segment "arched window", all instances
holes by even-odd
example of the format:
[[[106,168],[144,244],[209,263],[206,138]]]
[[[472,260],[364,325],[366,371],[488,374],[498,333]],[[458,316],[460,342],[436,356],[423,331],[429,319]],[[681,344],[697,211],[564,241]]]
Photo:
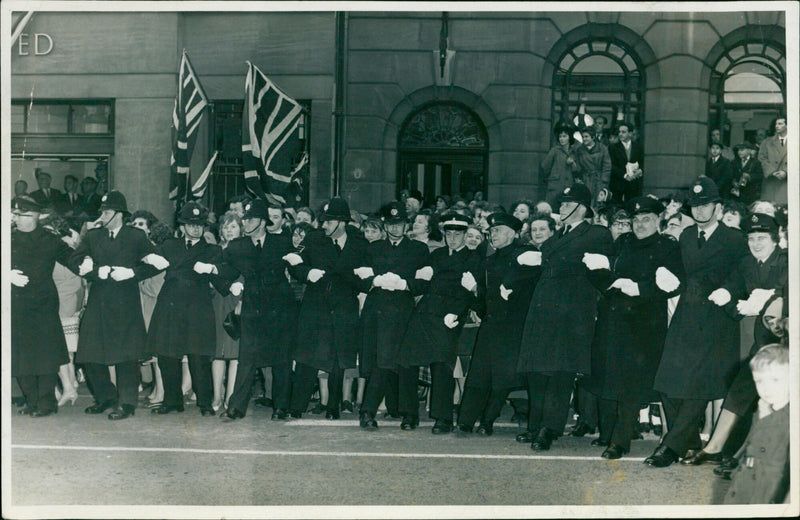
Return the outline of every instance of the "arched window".
[[[772,43],[745,41],[725,51],[715,65],[711,77],[709,111],[710,129],[718,128],[722,130],[723,143],[729,146],[737,144],[744,140],[759,143],[771,120],[782,111],[786,100],[785,67],[785,51],[781,46]]]
[[[624,120],[633,123],[640,131],[644,113],[645,78],[642,72],[643,68],[638,57],[624,43],[611,39],[592,38],[578,42],[563,54],[554,73],[553,86],[553,123],[564,120],[572,121],[582,105],[585,105],[585,112],[595,118],[602,116],[607,120],[607,128],[613,127],[616,121]]]

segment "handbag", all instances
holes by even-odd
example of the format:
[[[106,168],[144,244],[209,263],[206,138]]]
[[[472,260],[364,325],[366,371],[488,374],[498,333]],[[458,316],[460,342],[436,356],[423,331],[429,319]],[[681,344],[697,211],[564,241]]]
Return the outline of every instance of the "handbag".
[[[231,338],[235,340],[239,340],[241,335],[241,323],[240,316],[234,312],[236,311],[234,309],[228,313],[223,322],[223,327],[226,332]]]

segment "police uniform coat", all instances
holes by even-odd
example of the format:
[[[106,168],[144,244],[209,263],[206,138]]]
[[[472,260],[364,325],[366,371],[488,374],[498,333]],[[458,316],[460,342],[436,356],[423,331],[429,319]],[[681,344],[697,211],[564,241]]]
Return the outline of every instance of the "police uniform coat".
[[[147,255],[155,252],[154,247],[142,230],[124,224],[112,241],[106,228],[96,228],[88,231],[70,261],[72,270],[76,272],[84,257],[89,256],[93,261],[93,270],[84,277],[91,282],[87,304],[80,327],[78,348],[75,359],[75,363],[94,363],[108,365],[137,360],[145,358],[146,331],[142,312],[138,282],[155,275],[159,270],[141,261]],[[133,269],[135,277],[119,282],[110,277],[104,280],[98,277],[98,269],[103,266],[120,266]]]
[[[370,243],[368,249],[368,258],[364,265],[372,268],[375,276],[392,272],[407,282],[408,289],[403,291],[392,291],[372,286],[367,295],[361,315],[363,332],[359,361],[359,369],[361,377],[368,377],[374,368],[397,369],[399,351],[410,319],[414,309],[414,297],[422,293],[427,283],[415,278],[416,271],[429,264],[429,251],[424,243],[403,237],[396,247],[387,239]],[[368,278],[370,285],[374,278]]]
[[[686,228],[680,236],[679,242],[686,279],[681,280],[680,298],[668,329],[663,352],[654,384],[655,389],[671,398],[710,400],[723,398],[738,366],[740,345],[740,330],[738,322],[723,309],[707,299],[710,293],[720,287],[743,257],[749,253],[742,232],[720,224],[702,247],[698,246],[698,229],[696,225]]]
[[[30,232],[13,231],[11,235],[11,269],[18,269],[30,279],[24,287],[11,286],[11,357],[12,375],[16,377],[33,375],[56,374],[61,365],[69,362],[64,332],[59,316],[59,297],[53,278],[53,270],[56,262],[68,265],[73,250],[56,235],[40,227]]]
[[[478,305],[478,314],[482,317],[470,364],[469,378],[476,377],[482,380],[485,374],[489,372],[492,388],[508,388],[520,385],[516,368],[522,334],[522,328],[536,283],[541,273],[541,267],[521,266],[516,260],[517,256],[526,251],[537,251],[534,246],[518,246],[513,244],[495,251],[485,260],[485,281],[486,289]],[[500,285],[512,291],[506,300],[501,297]]]
[[[239,357],[252,356],[255,366],[271,366],[284,364],[289,362],[296,321],[296,306],[292,290],[286,275],[287,263],[281,258],[293,251],[291,239],[286,233],[273,234],[267,233],[261,248],[257,247],[250,237],[241,237],[231,241],[222,252],[222,264],[218,266],[219,275],[224,281],[223,286],[216,284],[225,295],[231,284],[242,277],[244,286],[240,318],[241,332],[239,343]]]
[[[147,352],[179,359],[188,354],[210,356],[214,354],[216,339],[215,315],[212,300],[214,292],[210,285],[211,279],[218,280],[213,275],[196,273],[193,269],[195,262],[218,264],[221,259],[221,247],[207,243],[203,237],[191,247],[187,247],[186,240],[174,238],[166,241],[156,248],[157,253],[167,259],[170,264],[165,273],[164,282],[159,293],[150,324],[148,333]]]
[[[655,282],[655,272],[660,267],[665,267],[679,278],[683,278],[683,267],[678,242],[668,236],[657,233],[640,240],[631,232],[620,236],[615,244],[617,251],[615,257],[611,259],[611,270],[604,271],[609,277],[602,283],[608,287],[617,279],[626,278],[637,282],[640,294],[635,297],[628,296],[616,288],[602,290],[598,308],[598,314],[592,348],[591,375],[583,379],[587,389],[594,394],[604,399],[648,402],[659,399],[653,394],[653,381],[660,360],[667,329],[667,300],[671,295],[658,288]]]
[[[609,256],[613,255],[613,242],[609,229],[583,221],[565,235],[555,234],[542,244],[542,273],[534,291],[525,322],[517,368],[519,373],[561,371],[588,374],[590,370],[590,348],[594,333],[600,275],[587,269],[582,260],[584,253],[595,253]]]
[[[455,365],[459,337],[470,306],[474,304],[475,296],[461,285],[461,279],[464,272],[472,273],[481,289],[483,277],[481,270],[482,259],[478,253],[464,246],[450,255],[450,247],[441,247],[430,254],[430,264],[433,270],[433,276],[424,294],[417,305],[409,323],[400,354],[400,364],[405,367],[423,366],[439,362]],[[451,313],[458,316],[458,325],[451,329],[446,327],[443,320],[446,315]]]
[[[367,253],[368,241],[348,231],[343,251],[329,238],[321,233],[308,234],[303,242],[304,248],[300,254],[304,262],[289,269],[292,275],[301,282],[305,282],[311,268],[325,270],[324,276],[315,283],[307,282],[300,309],[298,323],[297,344],[294,356],[295,361],[327,372],[332,371],[336,362],[341,369],[356,367],[356,354],[361,344],[358,293],[368,291],[369,284],[354,274],[354,269],[363,266]]]

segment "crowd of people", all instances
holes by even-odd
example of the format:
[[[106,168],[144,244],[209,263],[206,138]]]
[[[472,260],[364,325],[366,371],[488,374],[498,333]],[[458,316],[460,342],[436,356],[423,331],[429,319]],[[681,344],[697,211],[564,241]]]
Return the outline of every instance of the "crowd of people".
[[[20,414],[47,417],[77,397],[78,383],[84,376],[95,402],[84,411],[117,420],[130,418],[143,403],[156,415],[184,412],[189,394],[202,415],[233,422],[244,418],[262,379],[267,383],[253,405],[271,406],[275,422],[304,416],[317,392],[327,419],[338,420],[342,413],[357,413],[362,430],[378,430],[379,409],[400,420],[402,430],[416,430],[422,408],[434,421],[431,433],[490,436],[511,392],[525,391],[528,405],[517,411],[525,427],[515,440],[545,452],[564,434],[571,406],[580,415],[571,436],[600,430],[591,444],[602,448],[601,457],[614,460],[628,453],[652,402],[661,404],[660,444],[645,461],[650,466],[717,464],[721,477],[756,471],[761,486],[733,485],[728,501],[784,501],[788,487],[788,278],[785,143],[782,164],[765,144],[737,146],[735,164],[724,158],[721,143],[712,140],[707,168],[685,191],[663,198],[642,194],[644,156],[630,124],[617,125],[615,142],[606,147],[602,121],[600,131],[556,125],[557,144],[542,162],[543,199],[517,201],[507,209],[485,200],[480,192],[468,197],[439,196],[426,208],[421,193],[407,190],[369,215],[352,210],[346,200],[335,196],[317,211],[242,196],[232,199],[218,219],[196,200],[179,209],[174,230],[147,211],[129,212],[124,194],[113,190],[94,198],[90,192],[70,210],[50,196],[48,173],[41,195],[19,193],[12,202],[12,373],[21,387]],[[776,139],[785,139],[785,121],[776,125]],[[427,388],[429,403],[421,405],[420,388]],[[152,383],[142,396],[142,375]]]

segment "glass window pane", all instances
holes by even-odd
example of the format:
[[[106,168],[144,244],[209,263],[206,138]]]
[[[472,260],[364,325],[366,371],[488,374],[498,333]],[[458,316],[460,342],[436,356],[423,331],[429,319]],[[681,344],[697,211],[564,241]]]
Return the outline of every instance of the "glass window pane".
[[[748,44],[747,47],[747,53],[751,55],[759,55],[763,54],[764,50],[764,46],[760,44]]]
[[[719,62],[718,62],[715,70],[720,73],[724,73],[727,69],[730,63],[730,61],[724,56],[720,58]]]
[[[589,53],[589,49],[588,44],[584,43],[574,48],[573,51],[576,57],[580,57],[585,55]]]
[[[593,51],[596,52],[605,52],[606,49],[608,45],[607,42],[592,42],[591,46]]]
[[[568,70],[570,66],[571,67],[574,62],[575,61],[573,56],[569,53],[564,56],[564,57],[561,62],[560,67],[564,70]]]
[[[599,55],[593,55],[582,60],[577,64],[573,70],[573,74],[619,74],[623,72],[619,64],[607,56]]]
[[[24,133],[25,129],[24,124],[25,105],[11,105],[11,133]]]
[[[637,70],[637,66],[634,60],[630,55],[627,55],[623,58],[623,62],[628,71],[632,71]]]
[[[106,105],[73,105],[73,111],[72,132],[79,134],[105,134],[109,133],[110,106]]]
[[[744,56],[744,48],[743,46],[739,46],[729,51],[728,54],[729,55],[731,60],[736,61],[743,56]]]
[[[765,50],[765,55],[775,60],[780,60],[783,56],[778,50],[772,47],[767,46]]]
[[[621,59],[626,53],[625,50],[615,45],[611,44],[609,47],[608,52],[613,55],[616,56]]]
[[[40,105],[34,104],[30,107],[28,121],[27,133],[67,133],[67,125],[69,105]]]

